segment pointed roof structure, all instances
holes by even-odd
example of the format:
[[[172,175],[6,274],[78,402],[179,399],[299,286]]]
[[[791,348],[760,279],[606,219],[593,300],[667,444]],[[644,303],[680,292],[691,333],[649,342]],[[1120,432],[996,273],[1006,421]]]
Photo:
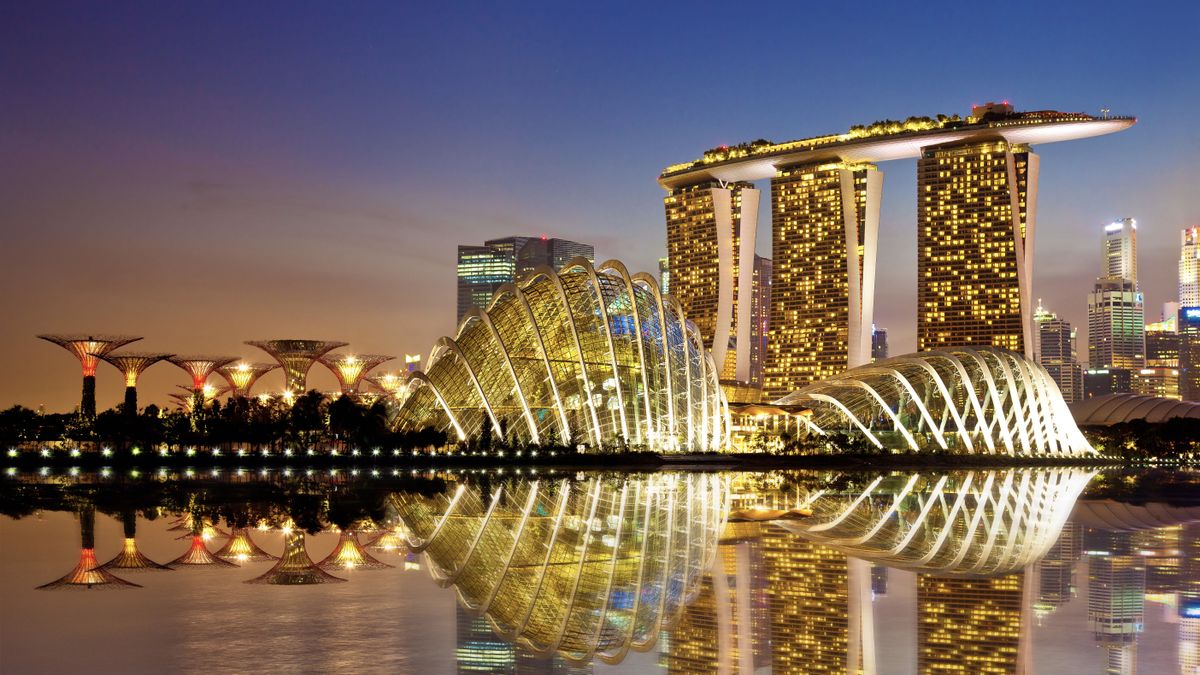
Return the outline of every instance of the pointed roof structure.
[[[314,361],[334,349],[347,345],[347,342],[298,339],[278,339],[261,341],[247,341],[246,344],[257,347],[268,353],[280,363],[285,373],[285,390],[295,394],[307,390],[307,374]]]
[[[67,574],[52,582],[36,587],[37,590],[49,590],[68,589],[79,590],[141,588],[139,584],[129,582],[114,575],[98,565],[95,554],[94,543],[95,508],[90,504],[81,508],[79,514],[81,537],[81,551],[79,563]]]
[[[368,553],[359,542],[355,532],[348,530],[343,530],[339,535],[339,541],[331,553],[316,565],[320,568],[327,571],[340,570],[350,571],[360,569],[367,570],[375,570],[392,568],[392,565],[379,561]]]
[[[278,558],[259,547],[251,538],[249,528],[243,527],[239,528],[233,528],[229,538],[223,547],[215,553],[216,557],[240,563],[272,561]]]
[[[274,364],[251,362],[241,360],[234,363],[226,364],[215,370],[230,384],[232,396],[249,397],[252,387],[259,378],[265,374],[280,367],[280,364]]]
[[[348,580],[334,576],[321,569],[311,560],[305,548],[304,530],[294,526],[284,529],[284,551],[282,557],[268,572],[244,583],[283,585],[306,585],[343,582]]]
[[[138,548],[136,541],[136,513],[131,510],[122,512],[122,519],[125,537],[122,550],[118,555],[99,567],[105,570],[118,569],[132,571],[168,571],[172,569],[166,565],[160,564],[145,556]]]
[[[352,395],[357,394],[359,386],[367,373],[384,362],[394,359],[394,356],[369,354],[365,355],[345,354],[322,355],[318,360],[332,371],[340,385],[343,395]]]

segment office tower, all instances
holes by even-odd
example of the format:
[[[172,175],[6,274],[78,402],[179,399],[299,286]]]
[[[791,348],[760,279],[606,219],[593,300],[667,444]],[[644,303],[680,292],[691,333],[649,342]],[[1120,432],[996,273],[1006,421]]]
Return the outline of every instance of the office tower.
[[[1105,650],[1106,673],[1117,675],[1136,673],[1136,641],[1143,628],[1144,615],[1145,569],[1140,556],[1132,549],[1130,532],[1089,532],[1088,540],[1089,562],[1088,624],[1098,645]]]
[[[1083,375],[1083,397],[1087,399],[1117,393],[1132,393],[1132,373],[1129,369],[1117,368],[1088,368]]]
[[[993,346],[1014,350],[1032,359],[1034,344],[1031,296],[1031,285],[1039,158],[1026,146],[1000,140],[925,147],[918,162],[918,350],[924,351],[956,346]]]
[[[878,328],[872,324],[871,361],[877,361],[889,358],[888,336],[888,332],[886,328]]]
[[[1138,394],[1165,398],[1180,399],[1179,382],[1179,370],[1175,368],[1143,368],[1131,372],[1131,392]]]
[[[1177,368],[1179,364],[1179,357],[1180,337],[1177,331],[1177,307],[1174,315],[1159,322],[1145,324],[1145,340],[1146,356],[1145,365],[1149,368]]]
[[[670,291],[670,273],[669,258],[665,257],[661,257],[658,262],[660,277],[660,291],[662,295],[667,295]]]
[[[1136,282],[1138,278],[1136,257],[1137,253],[1137,225],[1135,220],[1131,218],[1125,218],[1105,225],[1102,253],[1102,277],[1131,279]]]
[[[496,291],[504,284],[513,282],[544,264],[557,272],[574,257],[585,258],[594,263],[594,246],[559,238],[512,236],[487,241],[481,246],[459,244],[457,260],[457,320],[461,321],[462,317],[474,306],[484,310]]]
[[[485,618],[473,616],[457,604],[455,610],[457,634],[456,659],[458,673],[514,673],[516,660],[514,645],[495,635]]]
[[[1101,278],[1096,281],[1093,291],[1088,296],[1089,335],[1088,340],[1088,363],[1091,368],[1112,367],[1126,369],[1141,369],[1145,361],[1143,296],[1137,289],[1135,281],[1122,278]]]
[[[1029,658],[1022,639],[1023,582],[1027,573],[1023,571],[1003,576],[986,578],[949,577],[926,574],[917,574],[918,632],[918,672],[1022,673],[1019,664]]]
[[[1040,300],[1034,315],[1038,331],[1036,361],[1045,368],[1057,385],[1064,398],[1069,403],[1081,400],[1083,396],[1082,385],[1082,370],[1077,363],[1076,350],[1076,333],[1069,323],[1043,307]]]
[[[1179,264],[1179,294],[1178,301],[1181,306],[1195,307],[1200,305],[1200,227],[1192,227],[1183,230],[1181,234],[1181,250]]]
[[[1178,652],[1180,672],[1192,675],[1200,672],[1200,524],[1190,523],[1181,526],[1179,538],[1180,548],[1180,556],[1179,593],[1177,597],[1179,624],[1179,647]]]
[[[664,199],[667,227],[668,262],[672,295],[678,299],[685,314],[698,328],[706,348],[710,349],[722,380],[750,381],[751,302],[742,302],[752,298],[754,244],[757,226],[759,192],[749,183],[704,182],[672,189]]]
[[[753,323],[751,331],[751,368],[750,383],[757,387],[762,387],[769,335],[773,264],[772,260],[755,254],[751,319]]]
[[[770,334],[764,377],[764,394],[771,400],[870,361],[870,327],[872,323],[879,212],[883,175],[871,164],[825,163],[780,167],[771,183],[773,264]]]
[[[1186,401],[1200,401],[1200,305],[1195,306],[1184,306],[1180,308],[1177,320],[1179,341],[1179,387],[1181,398]]]
[[[1069,521],[1063,528],[1056,542],[1038,563],[1038,595],[1034,608],[1039,621],[1055,611],[1073,598],[1076,588],[1075,567],[1082,556],[1082,527]]]

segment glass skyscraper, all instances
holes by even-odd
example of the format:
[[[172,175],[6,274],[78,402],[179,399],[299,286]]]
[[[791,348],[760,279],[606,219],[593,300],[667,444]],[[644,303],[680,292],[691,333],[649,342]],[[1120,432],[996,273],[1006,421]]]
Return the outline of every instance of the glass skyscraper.
[[[593,263],[595,257],[593,245],[557,238],[513,236],[486,241],[483,245],[459,245],[457,257],[457,322],[473,307],[485,309],[494,294],[503,284],[512,282],[541,265],[546,265],[557,271],[574,257],[582,257]]]

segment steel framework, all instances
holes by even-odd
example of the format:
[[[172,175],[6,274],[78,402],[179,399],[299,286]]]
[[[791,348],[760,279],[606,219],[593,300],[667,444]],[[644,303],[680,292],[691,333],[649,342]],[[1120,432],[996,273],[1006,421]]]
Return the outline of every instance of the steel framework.
[[[293,526],[284,530],[284,552],[280,559],[268,572],[244,583],[283,585],[306,585],[342,582],[348,581],[330,574],[318,567],[310,558],[305,547],[305,535],[303,530]]]
[[[132,511],[122,512],[122,519],[124,534],[124,541],[122,550],[117,556],[100,566],[104,569],[119,569],[131,571],[169,571],[170,567],[158,563],[145,556],[139,549],[136,542],[136,514]]]
[[[71,572],[52,582],[36,587],[37,590],[74,589],[78,590],[140,588],[138,584],[127,581],[116,576],[101,567],[97,562],[95,554],[95,507],[89,504],[80,508],[79,513],[81,540],[81,552],[79,562]]]
[[[372,570],[392,568],[392,565],[379,561],[368,553],[358,541],[356,531],[344,530],[339,535],[339,540],[333,551],[316,565],[326,571],[343,570],[349,571],[356,570]]]
[[[84,416],[90,418],[95,416],[95,373],[100,357],[120,347],[141,339],[142,337],[119,335],[55,334],[44,334],[37,337],[57,345],[73,353],[81,364],[83,380],[80,413]]]
[[[112,365],[122,372],[125,380],[125,388],[124,411],[126,415],[136,415],[138,406],[137,395],[137,385],[140,375],[150,366],[175,355],[167,353],[136,352],[112,353],[95,355]]]
[[[209,376],[219,368],[237,360],[237,357],[197,355],[195,356],[173,356],[167,360],[187,372],[192,378],[193,383],[192,392],[202,392]]]
[[[223,547],[213,555],[220,558],[240,563],[251,562],[259,562],[277,560],[278,557],[268,553],[257,545],[250,536],[249,528],[233,528],[228,539]]]
[[[358,393],[359,385],[369,371],[383,363],[394,359],[396,357],[385,355],[377,355],[334,354],[321,356],[318,360],[332,371],[339,383],[343,395],[354,395]]]
[[[267,373],[280,367],[279,364],[255,363],[243,361],[224,365],[215,370],[230,384],[232,397],[249,397],[253,386],[260,377]]]
[[[298,394],[307,390],[307,374],[313,363],[320,357],[333,350],[348,345],[344,342],[298,339],[279,339],[262,341],[248,341],[244,343],[263,350],[279,362],[285,372],[285,391]]]

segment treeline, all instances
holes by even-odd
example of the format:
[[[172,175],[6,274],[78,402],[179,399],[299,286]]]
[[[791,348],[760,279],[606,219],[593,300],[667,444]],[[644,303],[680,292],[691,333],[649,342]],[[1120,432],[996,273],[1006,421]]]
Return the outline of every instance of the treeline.
[[[1200,419],[1174,418],[1158,423],[1149,423],[1141,419],[1109,426],[1094,426],[1080,428],[1093,447],[1103,455],[1122,458],[1128,461],[1147,459],[1177,459],[1186,461],[1200,457]]]
[[[385,401],[366,405],[346,395],[332,400],[314,390],[299,396],[290,404],[283,400],[236,397],[223,402],[215,400],[193,411],[165,411],[152,404],[140,412],[128,414],[120,407],[107,410],[90,420],[76,414],[42,414],[18,405],[0,412],[0,445],[13,447],[62,442],[93,443],[115,449],[139,447],[181,447],[228,448],[243,446],[258,448],[346,447],[397,450],[444,446],[447,442],[446,433],[432,429],[409,432],[393,431],[389,423],[391,413]]]

